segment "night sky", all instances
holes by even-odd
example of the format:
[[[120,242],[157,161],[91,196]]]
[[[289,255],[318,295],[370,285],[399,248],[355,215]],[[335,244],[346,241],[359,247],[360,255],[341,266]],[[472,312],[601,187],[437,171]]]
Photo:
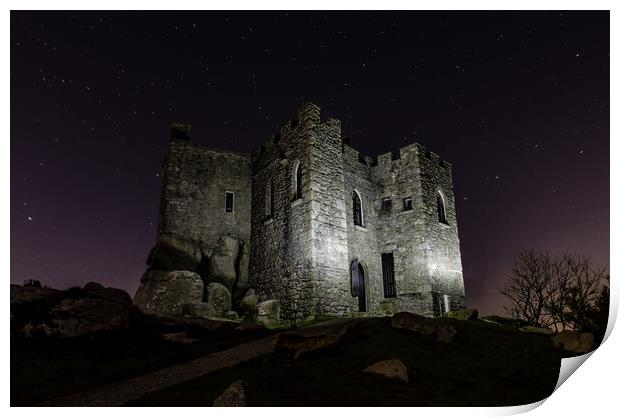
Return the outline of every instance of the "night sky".
[[[322,118],[340,118],[344,134],[361,153],[374,156],[417,141],[452,163],[467,303],[485,313],[500,313],[503,301],[497,290],[507,276],[518,251],[529,247],[586,254],[597,266],[609,266],[609,78],[609,12],[556,12],[504,13],[456,12],[246,12],[11,12],[11,92],[11,282],[20,283],[32,277],[59,289],[92,281],[134,292],[155,239],[162,166],[169,139],[168,123],[180,120],[193,124],[193,142],[203,146],[247,152],[259,146],[307,100],[322,107]]]

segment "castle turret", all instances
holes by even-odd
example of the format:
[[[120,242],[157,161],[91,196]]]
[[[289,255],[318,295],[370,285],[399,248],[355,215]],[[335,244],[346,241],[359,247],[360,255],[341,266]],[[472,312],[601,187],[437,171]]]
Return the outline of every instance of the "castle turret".
[[[379,155],[377,164],[373,169],[373,180],[377,185],[377,200],[374,205],[379,208],[377,221],[378,225],[377,241],[379,250],[384,260],[390,258],[394,288],[393,299],[382,301],[392,305],[384,306],[384,310],[397,311],[414,311],[430,316],[438,316],[449,310],[464,306],[463,280],[450,165],[417,143],[402,148],[398,151]]]

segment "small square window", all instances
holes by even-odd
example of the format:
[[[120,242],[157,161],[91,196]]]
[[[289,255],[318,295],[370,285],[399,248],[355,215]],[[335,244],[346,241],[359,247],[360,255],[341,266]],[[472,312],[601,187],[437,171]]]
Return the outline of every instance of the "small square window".
[[[392,205],[392,201],[390,197],[384,197],[382,200],[381,205],[381,209],[384,211],[391,211]]]
[[[412,199],[411,197],[407,197],[403,199],[403,210],[405,211],[412,210]]]
[[[228,213],[232,213],[234,210],[234,193],[232,192],[228,192],[227,190],[226,194],[225,207],[225,212]]]

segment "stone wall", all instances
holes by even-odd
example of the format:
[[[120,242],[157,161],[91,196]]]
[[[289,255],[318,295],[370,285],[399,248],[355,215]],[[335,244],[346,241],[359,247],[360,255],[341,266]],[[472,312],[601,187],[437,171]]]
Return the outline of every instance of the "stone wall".
[[[451,309],[461,308],[464,303],[464,294],[460,253],[450,166],[435,155],[428,153],[420,145],[414,144],[402,148],[397,152],[379,155],[373,170],[373,178],[377,187],[377,198],[375,204],[379,209],[378,222],[378,248],[381,253],[393,252],[397,298],[385,300],[382,311],[414,311],[428,316],[440,314],[441,310],[437,303],[445,293],[451,297]],[[435,197],[440,190],[445,197],[445,208],[448,225],[439,223]],[[381,199],[390,196],[392,201],[392,210],[381,210]],[[404,198],[412,198],[412,210],[404,210]]]
[[[376,204],[377,195],[376,184],[372,181],[370,161],[360,161],[359,152],[347,144],[343,144],[343,156],[345,172],[345,189],[348,238],[348,262],[349,266],[356,259],[361,263],[365,273],[366,285],[367,306],[370,313],[381,313],[381,303],[384,298],[380,252],[378,246],[377,231],[378,225],[377,212],[379,208]],[[362,215],[362,226],[355,225],[353,215],[353,192],[357,192],[361,200]],[[350,307],[351,312],[357,312],[359,308],[358,300],[354,298],[351,302]]]
[[[207,261],[196,270],[208,279],[201,267],[213,269],[213,259],[219,259],[213,248],[222,246],[222,235],[234,235],[239,242],[236,278],[232,290],[234,300],[242,295],[245,288],[254,287],[261,300],[276,299],[280,301],[282,318],[289,320],[300,319],[313,314],[352,315],[359,311],[358,299],[351,294],[351,263],[357,259],[365,270],[368,312],[372,315],[391,314],[398,311],[410,311],[430,316],[442,314],[444,294],[450,297],[451,310],[464,307],[464,289],[450,164],[416,144],[403,147],[399,151],[380,155],[374,160],[368,157],[361,158],[357,150],[342,141],[340,121],[334,119],[320,120],[320,109],[309,102],[298,111],[297,118],[287,122],[257,150],[250,155],[204,149],[190,144],[188,125],[173,125],[170,149],[164,164],[159,227],[159,235],[175,235],[196,242]],[[397,297],[384,298],[381,253],[393,253]],[[362,201],[363,225],[353,225],[353,195],[355,191]],[[435,198],[440,192],[445,204],[446,224],[439,222]],[[234,212],[225,212],[225,191],[235,192]],[[301,198],[295,194],[297,166],[301,171]],[[391,197],[391,209],[382,208],[382,199]],[[404,210],[404,198],[412,198],[412,209]],[[249,265],[249,273],[242,276],[240,264]]]
[[[347,194],[345,190],[344,167],[342,155],[341,122],[334,119],[327,119],[325,123],[318,123],[318,107],[310,112],[315,122],[311,131],[308,197],[309,201],[311,220],[310,241],[315,270],[316,291],[313,296],[319,313],[341,316],[349,313],[351,303],[350,278],[348,258],[348,247],[346,206]]]
[[[225,316],[230,308],[230,302],[240,300],[247,291],[250,237],[251,183],[250,155],[206,149],[192,145],[190,141],[191,126],[182,124],[172,124],[169,150],[163,167],[162,186],[157,240],[147,259],[148,270],[142,278],[133,302],[145,312],[152,314],[191,314]],[[226,192],[233,193],[234,197],[231,211],[226,210]],[[223,305],[220,301],[226,299],[228,304]]]
[[[404,311],[413,311],[426,315],[432,315],[432,298],[430,294],[431,288],[426,271],[427,267],[425,246],[427,241],[426,220],[424,216],[425,204],[421,196],[420,169],[416,145],[409,145],[396,152],[379,155],[372,171],[372,176],[376,186],[375,206],[378,212],[378,253],[393,253],[395,280],[397,297],[383,300],[382,310],[387,312]],[[381,208],[383,198],[391,198],[391,209],[387,210]],[[404,198],[412,198],[412,210],[404,210]]]
[[[282,316],[286,319],[293,319],[305,317],[311,313],[315,302],[314,297],[315,289],[313,279],[313,270],[314,264],[310,247],[310,208],[308,201],[310,156],[308,151],[310,138],[308,127],[298,119],[289,121],[283,125],[278,134],[269,138],[263,147],[252,154],[252,182],[253,194],[251,224],[252,242],[250,256],[250,286],[254,288],[262,299],[274,298],[280,300]],[[301,200],[295,197],[295,174],[298,164],[301,168]],[[272,193],[272,215],[268,216],[265,212],[268,186]]]
[[[222,235],[229,234],[236,236],[244,242],[248,242],[250,237],[251,193],[250,155],[212,150],[195,146],[189,140],[189,134],[181,139],[173,128],[169,151],[164,164],[158,234],[171,234],[178,235],[194,240],[205,250],[209,251],[213,249]],[[225,212],[226,191],[232,191],[234,195],[234,210],[231,214]]]
[[[420,179],[424,212],[427,228],[427,236],[425,248],[427,253],[428,273],[431,289],[436,298],[446,294],[450,296],[451,309],[453,310],[465,307],[463,277],[455,205],[455,199],[452,180],[451,165],[441,159],[435,154],[418,145],[418,157],[420,165]],[[447,224],[441,223],[438,218],[436,198],[439,192],[442,196],[444,203]],[[438,308],[435,304],[435,313]]]
[[[329,120],[321,125],[318,107],[308,104],[300,110],[297,119],[287,122],[276,135],[268,139],[265,146],[253,153],[252,164],[253,168],[252,239],[250,262],[250,286],[254,287],[262,298],[278,298],[282,305],[282,316],[287,319],[302,318],[314,313],[344,315],[347,311],[346,296],[348,271],[346,265],[346,232],[343,194],[344,188],[342,170],[339,121]],[[295,198],[295,173],[298,165],[302,166],[301,198]],[[272,193],[272,216],[268,216],[265,211],[268,188]]]

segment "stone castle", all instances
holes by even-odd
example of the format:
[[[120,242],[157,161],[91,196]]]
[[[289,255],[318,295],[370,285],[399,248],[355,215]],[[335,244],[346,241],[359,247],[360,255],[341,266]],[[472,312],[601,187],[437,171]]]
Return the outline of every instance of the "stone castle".
[[[308,102],[298,112],[297,118],[287,122],[257,150],[249,154],[204,149],[191,144],[190,125],[172,124],[170,146],[164,165],[157,243],[149,257],[149,266],[134,301],[147,312],[170,314],[201,310],[207,315],[226,315],[250,294],[258,301],[277,300],[283,320],[297,320],[318,314],[339,316],[366,315],[389,315],[402,310],[437,317],[448,311],[464,308],[464,287],[450,164],[416,143],[374,158],[363,157],[341,135],[341,122],[335,119],[321,120],[319,107]],[[219,309],[217,299],[228,298]]]

